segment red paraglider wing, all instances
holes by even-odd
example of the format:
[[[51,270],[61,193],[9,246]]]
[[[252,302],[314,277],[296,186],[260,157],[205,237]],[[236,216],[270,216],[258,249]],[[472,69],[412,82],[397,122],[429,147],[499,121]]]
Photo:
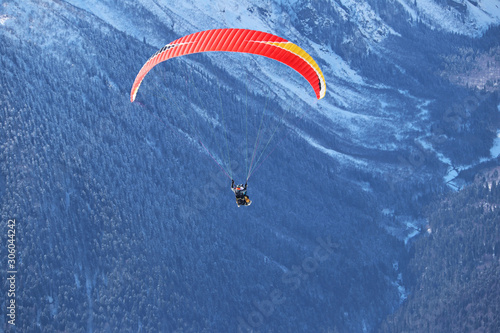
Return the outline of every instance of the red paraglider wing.
[[[310,55],[298,46],[280,37],[267,33],[258,31],[243,29],[215,29],[195,33],[185,36],[170,43],[165,46],[153,55],[144,65],[138,74],[132,87],[130,99],[132,103],[135,100],[140,84],[148,72],[159,63],[178,56],[202,52],[217,51],[238,52],[255,54],[264,56],[281,62],[294,69],[304,77],[312,86],[318,99],[324,98],[326,91],[326,85],[324,77],[319,67]]]

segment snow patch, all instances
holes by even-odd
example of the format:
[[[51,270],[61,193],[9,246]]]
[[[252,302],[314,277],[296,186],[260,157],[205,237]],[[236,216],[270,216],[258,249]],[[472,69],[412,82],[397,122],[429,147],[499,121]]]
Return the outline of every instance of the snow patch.
[[[400,304],[401,304],[407,299],[408,295],[408,293],[403,285],[402,277],[402,273],[399,273],[396,280],[395,285],[397,286],[400,298]]]
[[[7,20],[11,18],[12,17],[10,17],[7,15],[0,15],[0,23],[1,25],[5,25],[5,23]]]
[[[307,141],[310,145],[329,156],[338,161],[346,163],[351,163],[360,166],[364,167],[369,166],[367,162],[360,160],[348,155],[340,153],[334,150],[324,147],[311,137],[301,131],[297,130],[298,135]]]
[[[370,183],[369,182],[361,181],[355,181],[354,184],[357,184],[363,191],[372,193],[373,192],[373,188],[372,188]]]
[[[497,137],[494,139],[492,148],[490,150],[491,158],[498,158],[496,157],[500,156],[500,130],[497,130]]]
[[[74,275],[75,283],[78,289],[81,287],[81,284],[77,274],[75,272]]]
[[[458,190],[462,187],[453,180],[458,176],[460,172],[470,167],[471,166],[453,166],[451,159],[445,156],[441,153],[436,151],[432,145],[421,138],[420,137],[417,141],[423,148],[432,152],[433,152],[440,161],[448,166],[447,172],[443,177],[444,182],[453,190]]]
[[[382,210],[382,214],[386,216],[392,216],[394,215],[394,211],[393,209],[385,208]]]
[[[418,235],[420,232],[419,230],[415,230],[413,231],[409,234],[408,235],[404,240],[404,244],[407,245],[408,241],[412,238]]]
[[[491,147],[490,152],[491,158],[495,159],[496,158],[500,155],[500,129],[498,130],[497,131],[497,136],[494,140],[492,148]],[[500,113],[500,103],[497,107],[497,109]]]
[[[384,23],[381,18],[377,15],[371,7],[366,1],[352,0],[342,0],[342,5],[349,9],[348,17],[358,23],[361,32],[363,36],[376,42],[381,42],[387,36],[390,34],[400,36],[398,33]]]

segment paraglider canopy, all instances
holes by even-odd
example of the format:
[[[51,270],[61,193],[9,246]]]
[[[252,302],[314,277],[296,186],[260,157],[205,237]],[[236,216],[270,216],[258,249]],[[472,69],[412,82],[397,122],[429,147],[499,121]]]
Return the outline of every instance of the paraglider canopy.
[[[178,56],[202,52],[219,51],[247,53],[261,55],[282,62],[295,70],[299,73],[311,84],[318,99],[324,98],[326,91],[326,85],[325,80],[320,68],[310,55],[298,46],[278,36],[264,32],[245,29],[214,29],[191,34],[178,39],[168,44],[154,54],[144,65],[136,77],[131,92],[130,97],[131,103],[135,100],[140,84],[148,72],[159,63]]]

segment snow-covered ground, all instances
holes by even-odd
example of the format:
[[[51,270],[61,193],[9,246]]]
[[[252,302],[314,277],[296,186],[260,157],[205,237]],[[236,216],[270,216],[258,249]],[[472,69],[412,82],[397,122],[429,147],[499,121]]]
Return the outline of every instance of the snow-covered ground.
[[[413,20],[421,20],[432,28],[448,31],[471,36],[478,36],[485,32],[486,29],[493,24],[497,24],[500,19],[500,4],[498,0],[477,0],[477,6],[466,0],[450,0],[447,6],[442,6],[432,0],[398,0],[403,7],[411,16]],[[462,7],[463,14],[457,8]],[[450,6],[453,2],[454,6]]]
[[[500,154],[500,130],[497,130],[497,136],[494,140],[494,142],[492,148],[490,149],[490,153],[492,158],[497,158]]]
[[[497,158],[500,154],[500,129],[498,130],[497,131],[497,136],[494,141],[492,148],[490,150],[491,158]],[[497,108],[500,113],[500,103],[497,107]],[[500,4],[499,5],[500,7]]]
[[[334,159],[342,163],[349,163],[357,165],[360,167],[365,167],[369,164],[367,162],[360,159],[355,158],[349,155],[343,154],[332,149],[327,148],[323,146],[316,141],[314,139],[303,132],[298,130],[296,130],[300,136],[304,139],[313,147]]]

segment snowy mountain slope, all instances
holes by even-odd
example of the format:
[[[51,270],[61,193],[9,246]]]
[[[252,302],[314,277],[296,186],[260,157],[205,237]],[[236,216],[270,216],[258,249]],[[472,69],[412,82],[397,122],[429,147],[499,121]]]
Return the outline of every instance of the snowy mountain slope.
[[[189,1],[166,3],[145,0],[133,5],[126,3],[118,7],[111,2],[73,1],[74,5],[87,9],[122,31],[139,39],[144,39],[158,48],[171,41],[162,35],[162,29],[154,29],[164,25],[180,36],[199,30],[223,27],[251,28],[280,34],[306,48],[319,61],[328,80],[328,93],[330,97],[321,104],[321,113],[328,115],[337,130],[349,132],[355,145],[368,136],[361,129],[367,129],[365,115],[380,117],[375,122],[377,128],[383,128],[384,137],[369,137],[380,147],[391,147],[395,137],[399,140],[416,130],[423,134],[424,129],[431,127],[421,105],[427,105],[428,101],[410,96],[405,96],[409,109],[405,116],[415,114],[415,119],[398,119],[401,99],[393,95],[400,90],[396,87],[380,87],[379,83],[372,85],[363,81],[355,70],[318,36],[313,40],[303,38],[315,34],[315,30],[306,27],[326,27],[334,25],[354,26],[355,36],[347,34],[341,37],[343,45],[355,45],[361,42],[367,51],[378,53],[378,44],[390,35],[399,36],[398,27],[392,27],[382,19],[376,2],[369,4],[361,1],[323,2],[316,6],[304,1],[296,1],[278,5],[271,1],[223,1],[205,2]],[[260,59],[220,54],[212,57],[213,61],[222,65],[225,69],[236,77],[241,77],[250,71],[259,74],[254,76],[257,82],[266,82],[269,89],[283,96],[297,96],[308,105],[312,102],[309,90],[300,77],[291,73],[286,80],[281,79],[283,69],[280,65]],[[427,20],[421,19],[432,26],[441,26],[444,30],[476,35],[498,20],[496,7],[487,1],[476,4],[479,9],[483,8],[483,16],[469,14],[469,24],[463,24],[458,17],[457,8],[449,5],[442,7],[434,2],[427,1],[416,5],[425,8],[423,16],[428,12],[434,15]],[[148,12],[159,21],[147,27],[126,8],[139,8]],[[333,19],[329,19],[318,9],[329,5],[328,13],[335,12]],[[349,109],[350,117],[339,116],[338,106],[344,109]],[[381,101],[382,107],[373,107],[373,100]],[[294,101],[294,98],[284,98],[283,102]],[[294,108],[298,104],[294,102],[287,106]],[[477,7],[467,2],[466,6]],[[405,2],[405,8],[412,8]],[[336,17],[340,22],[333,22]],[[386,51],[382,56],[388,56]]]
[[[302,108],[320,106],[321,114],[326,115],[333,127],[341,132],[346,131],[354,144],[360,144],[367,136],[368,122],[384,130],[377,133],[385,137],[373,137],[371,141],[376,142],[378,147],[389,147],[395,138],[405,138],[406,134],[422,126],[418,118],[411,121],[399,122],[397,113],[385,111],[399,109],[400,99],[391,93],[387,94],[387,87],[381,87],[364,82],[359,75],[327,45],[315,43],[304,38],[291,22],[300,19],[295,11],[303,6],[307,9],[309,4],[299,1],[283,5],[290,10],[285,12],[277,3],[266,1],[223,1],[208,2],[186,1],[167,4],[145,0],[140,2],[142,9],[149,11],[158,21],[148,26],[133,16],[135,11],[126,11],[133,6],[126,2],[117,7],[113,2],[81,1],[69,1],[76,6],[81,6],[122,31],[135,37],[140,41],[144,38],[158,48],[170,42],[173,37],[164,37],[159,29],[155,31],[150,28],[163,25],[174,30],[178,36],[196,31],[222,27],[239,27],[267,31],[282,35],[307,49],[320,63],[327,80],[329,98],[317,104],[311,96],[310,88],[299,76],[277,64],[258,57],[243,57],[221,54],[211,56],[214,62],[222,66],[236,77],[244,75],[243,69],[254,74],[257,81],[266,82],[266,89],[270,89],[277,94],[289,97],[283,98],[282,103],[292,102],[284,107],[297,109],[297,97],[303,101]],[[332,3],[334,10],[339,10],[346,21],[355,22],[363,38],[370,43],[378,43],[388,34],[397,34],[380,19],[366,3],[349,1],[344,3]],[[383,100],[383,108],[373,107],[373,100]],[[410,97],[418,106],[423,102]],[[339,112],[338,105],[343,108],[345,112]],[[282,79],[283,73],[287,73],[286,79]],[[351,43],[347,39],[342,43]],[[130,19],[124,19],[127,14]],[[142,65],[138,63],[137,70]]]
[[[451,32],[474,36],[479,36],[486,31],[489,26],[498,24],[500,17],[500,6],[497,1],[493,0],[472,1],[464,0],[451,0],[446,2],[430,0],[410,1],[412,0],[399,0],[399,2],[411,16],[413,20],[421,20],[431,27],[436,29],[440,29]]]
[[[328,78],[329,98],[322,103],[322,113],[335,118],[331,120],[339,131],[347,131],[352,137],[353,143],[358,144],[367,136],[362,130],[367,128],[365,115],[373,116],[375,112],[384,114],[382,118],[376,120],[377,128],[385,128],[384,132],[385,137],[375,137],[370,141],[377,142],[377,147],[388,147],[395,138],[405,138],[408,132],[428,126],[419,123],[421,119],[407,120],[400,122],[397,118],[399,113],[385,114],[384,110],[399,109],[400,101],[387,96],[377,85],[371,87],[359,79],[359,75],[343,60],[330,47],[305,40],[290,22],[299,20],[297,12],[301,13],[310,6],[299,1],[285,5],[290,11],[284,12],[278,5],[268,1],[254,2],[207,2],[201,3],[194,1],[177,2],[168,5],[152,1],[143,1],[139,4],[124,2],[118,7],[114,2],[90,1],[69,1],[74,5],[87,10],[122,31],[135,37],[140,41],[144,38],[158,48],[167,43],[175,36],[163,36],[161,25],[170,28],[178,35],[184,35],[193,31],[213,28],[238,26],[284,34],[288,38],[311,50],[312,55],[322,63],[323,70]],[[297,75],[290,74],[286,80],[281,79],[282,66],[258,59],[249,62],[247,57],[235,57],[231,55],[218,55],[213,57],[215,62],[222,64],[232,64],[224,68],[238,77],[242,76],[241,68],[254,71],[259,71],[258,80],[273,84],[270,88],[279,94],[285,96],[291,94],[297,96],[310,106],[311,101],[309,89]],[[339,16],[348,23],[357,25],[357,29],[367,44],[378,43],[389,33],[397,35],[394,30],[386,25],[382,21],[367,4],[350,1],[343,3],[332,3],[332,8],[339,12]],[[152,19],[158,20],[153,24],[145,25],[142,17],[134,14],[149,12]],[[338,105],[349,110],[350,117],[339,116]],[[373,100],[382,100],[383,108],[375,108],[371,105]],[[411,97],[415,102],[415,109],[424,102]],[[283,101],[293,101],[295,98],[287,98]],[[296,101],[287,107],[296,106]],[[344,44],[353,42],[345,39]],[[334,105],[328,106],[332,101]]]

